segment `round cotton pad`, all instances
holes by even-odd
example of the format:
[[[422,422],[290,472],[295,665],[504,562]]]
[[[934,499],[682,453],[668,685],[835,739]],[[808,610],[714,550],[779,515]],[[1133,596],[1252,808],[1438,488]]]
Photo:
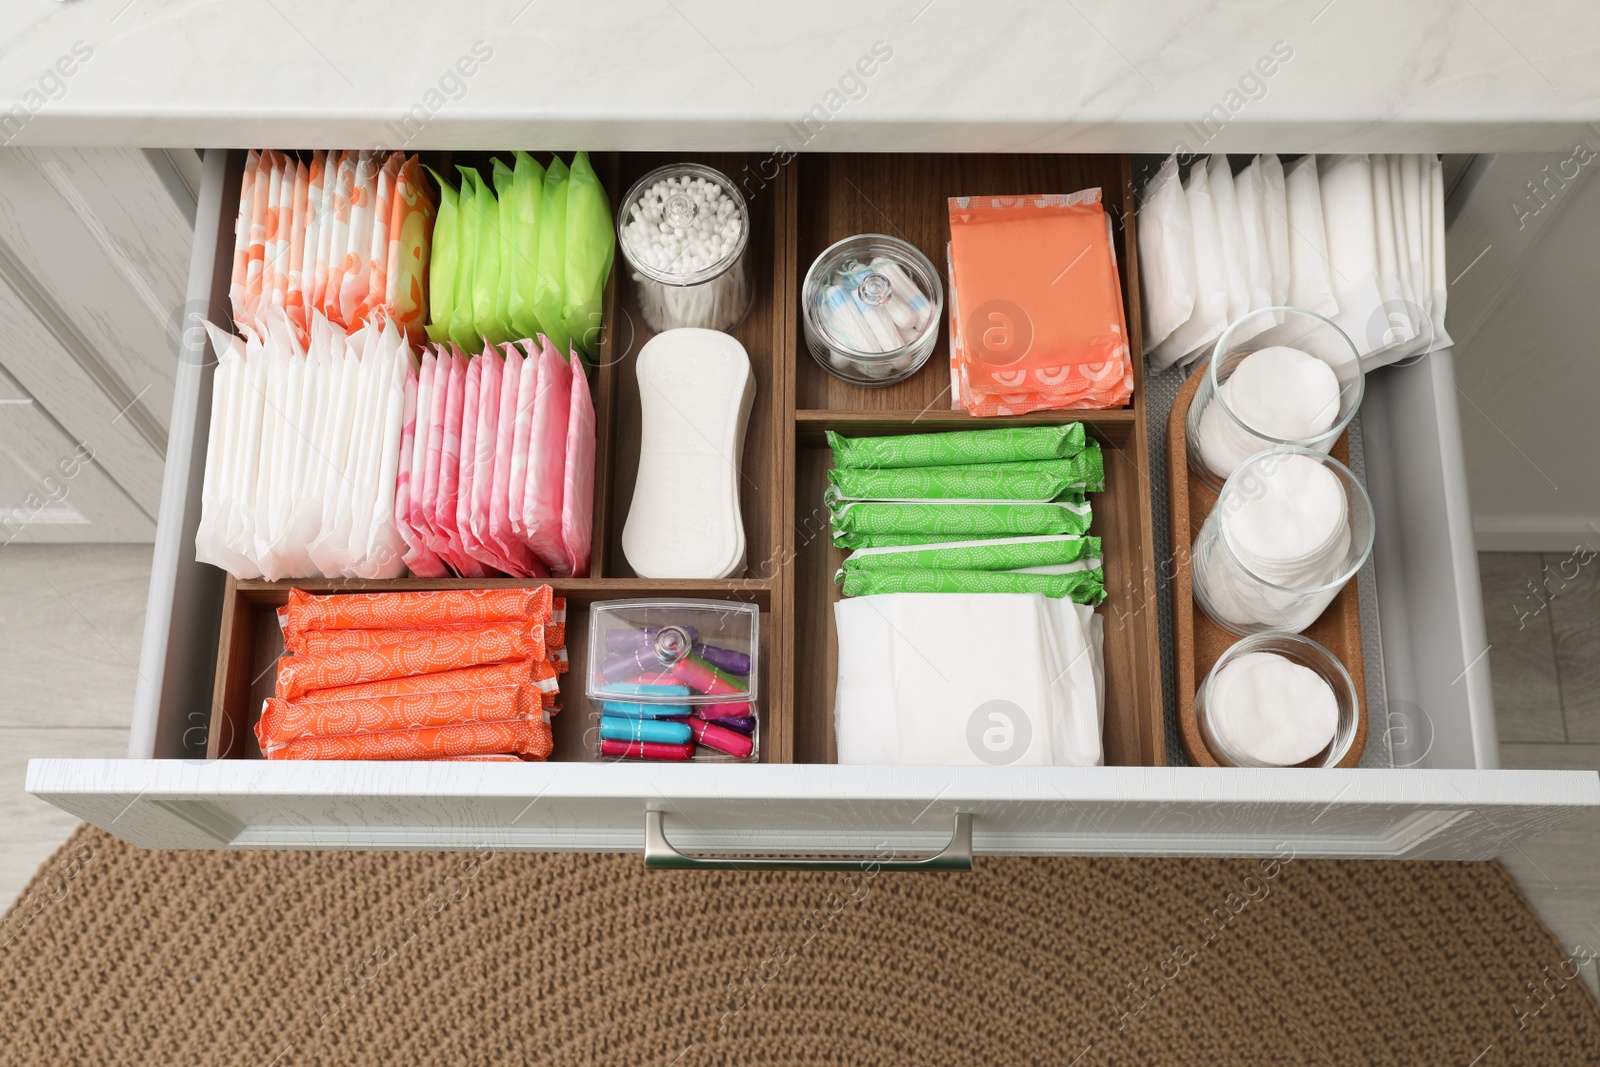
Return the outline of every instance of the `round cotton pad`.
[[[1327,682],[1314,671],[1272,652],[1250,652],[1224,665],[1212,680],[1206,710],[1211,729],[1223,746],[1242,759],[1273,766],[1294,766],[1315,756],[1329,745],[1337,727],[1339,711],[1337,696]]]
[[[1276,346],[1261,349],[1244,358],[1219,389],[1229,407],[1239,419],[1256,432],[1284,441],[1305,441],[1325,434],[1339,417],[1340,384],[1334,370],[1325,362],[1296,348]]]
[[[1335,549],[1349,541],[1348,506],[1343,486],[1331,470],[1308,456],[1290,454],[1253,467],[1250,480],[1233,499],[1238,503],[1223,514],[1222,524],[1224,536],[1240,562],[1266,576],[1304,576],[1307,571],[1321,572],[1336,564]]]

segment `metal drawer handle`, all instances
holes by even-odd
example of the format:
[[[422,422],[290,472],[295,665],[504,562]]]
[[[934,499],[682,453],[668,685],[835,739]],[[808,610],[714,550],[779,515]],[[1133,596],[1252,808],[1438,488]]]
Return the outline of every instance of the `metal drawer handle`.
[[[735,858],[692,856],[678,851],[666,838],[664,827],[664,812],[650,809],[646,814],[645,867],[652,869],[828,870],[857,870],[870,867],[886,870],[906,871],[921,870],[970,871],[973,865],[971,813],[956,813],[950,843],[938,853],[915,859],[877,858],[849,859],[828,857],[802,858],[751,857]]]

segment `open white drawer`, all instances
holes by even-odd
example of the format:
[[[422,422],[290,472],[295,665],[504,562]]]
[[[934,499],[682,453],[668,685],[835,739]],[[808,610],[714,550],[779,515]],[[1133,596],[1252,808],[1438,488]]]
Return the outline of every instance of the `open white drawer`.
[[[234,199],[225,188],[226,152],[207,153],[183,341],[129,756],[127,760],[33,760],[27,790],[133,843],[150,847],[549,849],[630,851],[663,844],[711,852],[865,852],[884,858],[938,850],[955,834],[982,853],[1267,854],[1291,847],[1299,855],[1471,859],[1491,857],[1600,803],[1600,775],[1590,772],[1500,770],[1450,353],[1371,377],[1363,409],[1367,474],[1378,523],[1376,560],[1390,721],[1371,723],[1372,744],[1392,750],[1393,769],[1257,771],[1168,767],[1043,768],[845,767],[821,763],[689,765],[263,762],[201,759],[210,715],[223,585],[222,573],[192,561],[210,407],[210,357],[198,316],[225,322]],[[944,864],[959,864],[962,839]]]

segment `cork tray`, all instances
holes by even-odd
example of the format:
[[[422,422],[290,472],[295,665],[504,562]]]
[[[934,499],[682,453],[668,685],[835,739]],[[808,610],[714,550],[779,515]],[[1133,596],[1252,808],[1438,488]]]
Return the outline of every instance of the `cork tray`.
[[[1197,609],[1192,594],[1191,553],[1194,540],[1219,495],[1191,474],[1187,460],[1186,417],[1203,375],[1197,371],[1182,386],[1168,416],[1167,450],[1172,564],[1173,629],[1179,732],[1184,752],[1193,765],[1211,767],[1222,766],[1206,746],[1195,717],[1194,695],[1219,657],[1239,639]],[[1357,583],[1351,580],[1303,635],[1327,648],[1348,670],[1357,696],[1358,719],[1351,747],[1336,767],[1356,767],[1364,751],[1368,726],[1363,647]],[[1330,454],[1348,465],[1348,434],[1341,435]]]

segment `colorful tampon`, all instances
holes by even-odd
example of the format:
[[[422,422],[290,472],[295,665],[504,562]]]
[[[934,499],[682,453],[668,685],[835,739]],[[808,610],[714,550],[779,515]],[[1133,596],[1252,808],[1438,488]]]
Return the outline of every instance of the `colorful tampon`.
[[[715,668],[737,675],[748,675],[751,668],[751,660],[748,654],[715,646],[696,644],[693,652]]]
[[[707,721],[698,719],[692,719],[685,725],[692,733],[694,740],[701,744],[740,759],[748,757],[753,750],[752,738]]]
[[[601,669],[602,675],[608,683],[647,672],[660,672],[665,667],[648,647],[613,653],[604,662]]]
[[[667,744],[681,744],[689,741],[692,735],[690,726],[686,723],[664,720],[603,715],[601,720],[600,733],[603,740],[640,741]]]
[[[651,648],[661,627],[646,627],[637,629],[621,628],[607,631],[605,643],[607,651],[617,652]],[[697,629],[692,626],[682,626],[692,642],[697,638]]]
[[[630,695],[647,696],[688,696],[691,691],[687,686],[670,681],[662,683],[639,683],[630,681],[609,686],[608,690]]]
[[[731,717],[715,718],[716,724],[725,728],[742,734],[749,735],[755,730],[756,720],[753,716],[742,716],[740,717]]]
[[[618,716],[632,718],[667,718],[688,716],[692,710],[687,704],[653,704],[637,702],[606,701],[602,703],[603,716]]]
[[[663,670],[638,674],[622,682],[608,683],[605,689],[631,694],[637,686],[660,686],[667,685],[682,686],[669,671]],[[688,692],[685,685],[683,689]]]
[[[719,720],[727,718],[744,718],[753,716],[751,704],[746,701],[725,703],[700,705],[696,706],[695,712],[702,718],[710,720]]]
[[[681,744],[668,744],[648,742],[633,742],[610,739],[603,739],[601,746],[601,755],[606,758],[628,758],[654,760],[688,761],[693,754],[694,746],[692,742]]]
[[[692,654],[671,665],[673,675],[697,693],[710,696],[739,694],[748,692],[748,685],[711,665],[697,655]]]

